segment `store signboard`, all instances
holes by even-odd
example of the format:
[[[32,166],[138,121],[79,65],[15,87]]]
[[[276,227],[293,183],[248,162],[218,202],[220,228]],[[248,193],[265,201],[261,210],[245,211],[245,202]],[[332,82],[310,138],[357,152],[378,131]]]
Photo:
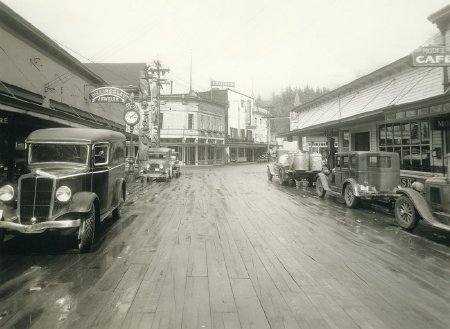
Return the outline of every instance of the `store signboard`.
[[[434,130],[450,130],[450,116],[446,116],[444,117],[436,117],[431,119],[431,129]]]
[[[428,67],[437,66],[435,67],[450,66],[450,49],[443,46],[429,46],[425,47],[422,47],[412,53],[412,66]]]
[[[121,89],[116,87],[102,87],[95,89],[89,93],[89,97],[92,102],[101,103],[124,103],[128,101],[130,97],[128,93]]]
[[[211,80],[211,87],[215,86],[222,87],[229,87],[234,88],[235,86],[235,82],[231,82],[217,81]]]

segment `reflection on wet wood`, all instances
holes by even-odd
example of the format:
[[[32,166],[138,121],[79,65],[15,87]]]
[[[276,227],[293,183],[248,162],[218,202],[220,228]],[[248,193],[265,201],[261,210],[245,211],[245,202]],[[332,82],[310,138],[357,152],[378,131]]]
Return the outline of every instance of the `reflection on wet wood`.
[[[282,187],[276,182],[267,182],[264,164],[221,167],[186,168],[184,175],[167,183],[153,183],[135,188],[130,202],[123,209],[124,217],[117,221],[106,221],[93,254],[77,255],[63,242],[46,250],[44,241],[31,243],[32,256],[22,239],[13,239],[6,244],[7,249],[0,259],[0,327],[69,328],[159,328],[174,329],[207,328],[217,329],[282,328],[447,328],[450,318],[450,241],[443,232],[439,237],[440,243],[435,243],[422,236],[407,234],[392,224],[394,219],[372,209],[349,210],[334,198],[318,199],[310,190]]]

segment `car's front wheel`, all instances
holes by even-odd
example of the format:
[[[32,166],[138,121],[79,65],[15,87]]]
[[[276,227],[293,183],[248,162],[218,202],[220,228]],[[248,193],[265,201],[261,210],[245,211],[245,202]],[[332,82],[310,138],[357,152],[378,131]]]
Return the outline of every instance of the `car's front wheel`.
[[[417,226],[419,219],[419,215],[412,201],[406,196],[400,196],[395,203],[395,215],[398,225],[405,230],[411,231]]]
[[[94,242],[95,228],[95,207],[96,206],[92,205],[91,209],[86,213],[80,224],[78,235],[78,248],[80,253],[83,253],[91,251]]]
[[[353,187],[350,183],[346,185],[344,191],[344,197],[346,205],[349,208],[355,208],[358,206],[359,202],[359,198],[355,196],[353,189]]]

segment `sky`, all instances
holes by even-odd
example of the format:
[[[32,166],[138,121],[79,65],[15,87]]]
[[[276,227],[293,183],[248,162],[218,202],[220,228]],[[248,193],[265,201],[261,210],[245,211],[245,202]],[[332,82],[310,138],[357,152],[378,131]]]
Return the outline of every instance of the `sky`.
[[[210,90],[210,80],[235,82],[237,91],[266,99],[288,87],[297,88],[306,87],[334,89],[407,55],[417,48],[432,43],[439,31],[426,17],[449,4],[447,0],[215,0],[0,0],[82,62],[113,63],[153,62],[156,58],[171,71],[166,77],[172,80],[175,94],[189,92],[191,59],[192,53],[192,86],[195,91]]]

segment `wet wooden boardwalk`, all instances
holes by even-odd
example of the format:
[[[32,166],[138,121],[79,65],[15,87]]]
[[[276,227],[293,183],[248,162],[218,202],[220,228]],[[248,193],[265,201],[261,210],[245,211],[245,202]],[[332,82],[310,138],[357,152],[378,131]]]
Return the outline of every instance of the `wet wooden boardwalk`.
[[[53,265],[47,265],[48,295],[41,300],[49,305],[29,325],[38,328],[165,328],[169,329],[212,328],[216,329],[253,328],[448,328],[450,323],[450,246],[401,232],[393,223],[392,219],[371,210],[348,210],[337,200],[320,200],[293,188],[279,187],[277,182],[266,182],[263,165],[242,166],[188,171],[168,184],[159,183],[140,189],[124,210],[126,215],[107,232],[94,253],[87,255],[65,255],[65,266],[52,271]],[[17,324],[17,316],[11,313],[5,325]],[[38,298],[34,292],[24,298]]]

